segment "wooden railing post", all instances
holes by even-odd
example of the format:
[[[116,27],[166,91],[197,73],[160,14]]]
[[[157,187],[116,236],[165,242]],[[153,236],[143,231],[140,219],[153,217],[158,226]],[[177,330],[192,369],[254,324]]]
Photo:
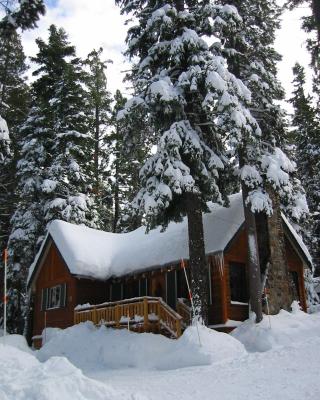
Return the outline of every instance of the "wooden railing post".
[[[97,311],[95,306],[93,309],[93,322],[96,326],[98,322],[97,321]]]
[[[161,322],[160,324],[161,318],[161,308],[162,306],[160,300],[158,300],[157,303],[156,307],[158,320],[157,324],[157,328],[158,332],[160,332]]]
[[[148,302],[147,298],[144,298],[143,301],[143,307],[144,323],[144,330],[147,331],[149,326],[149,322],[148,307]]]
[[[176,331],[177,337],[178,339],[181,335],[181,321],[180,319],[176,319]]]

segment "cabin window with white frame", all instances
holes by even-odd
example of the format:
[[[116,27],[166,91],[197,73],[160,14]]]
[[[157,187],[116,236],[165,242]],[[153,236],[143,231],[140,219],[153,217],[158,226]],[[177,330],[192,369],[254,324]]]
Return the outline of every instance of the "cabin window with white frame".
[[[56,309],[58,308],[65,307],[66,303],[66,284],[61,284],[48,288],[46,288],[42,290],[42,305],[41,309],[44,310]]]

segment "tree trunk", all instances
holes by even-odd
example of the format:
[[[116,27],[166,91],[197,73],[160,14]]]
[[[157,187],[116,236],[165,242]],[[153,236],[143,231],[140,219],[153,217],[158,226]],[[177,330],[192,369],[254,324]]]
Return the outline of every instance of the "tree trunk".
[[[94,172],[96,184],[95,182],[96,195],[97,194],[99,193],[99,155],[100,145],[99,141],[100,137],[100,129],[99,131],[100,125],[100,111],[98,106],[96,104],[95,111],[95,141],[94,162]]]
[[[115,173],[115,181],[114,202],[114,211],[113,226],[113,230],[114,234],[117,230],[117,228],[119,217],[120,212],[119,197],[119,185],[118,166],[118,159],[116,160]]]
[[[207,325],[208,317],[208,300],[209,296],[208,275],[208,269],[205,254],[205,248],[203,227],[202,212],[200,201],[197,195],[189,192],[186,197],[188,225],[189,245],[189,264],[191,280],[191,290],[193,299],[194,309],[192,312],[192,319],[200,321]]]
[[[262,296],[261,273],[260,269],[259,252],[257,237],[257,232],[256,227],[255,216],[250,207],[246,203],[246,199],[248,195],[248,190],[245,184],[242,182],[242,189],[243,203],[245,219],[246,233],[247,237],[248,249],[247,259],[249,276],[249,285],[250,301],[251,309],[256,315],[256,323],[260,322],[263,318],[262,309],[262,304],[261,300]]]

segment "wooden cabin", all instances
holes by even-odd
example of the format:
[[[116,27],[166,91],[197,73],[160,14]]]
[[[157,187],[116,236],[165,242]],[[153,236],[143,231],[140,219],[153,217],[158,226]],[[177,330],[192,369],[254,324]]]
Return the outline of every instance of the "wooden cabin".
[[[183,323],[187,323],[188,315],[188,293],[185,272],[181,267],[181,259],[186,260],[186,272],[188,277],[188,248],[187,225],[186,220],[179,223],[171,223],[164,233],[158,228],[146,234],[143,227],[126,234],[115,234],[96,230],[59,221],[54,221],[30,270],[28,284],[31,295],[33,311],[32,332],[34,345],[38,347],[44,327],[64,328],[88,319],[118,327],[123,324],[138,326],[137,316],[144,320],[142,329],[150,329],[153,324],[150,315],[161,321],[166,321],[165,327],[173,335],[179,336]],[[247,256],[247,247],[241,194],[230,196],[230,208],[211,204],[209,213],[203,215],[204,228],[209,280],[209,326],[214,328],[231,329],[248,317],[248,292],[246,260]],[[306,310],[306,300],[304,284],[304,269],[310,267],[310,257],[307,250],[290,224],[283,219],[287,259],[302,309]]]

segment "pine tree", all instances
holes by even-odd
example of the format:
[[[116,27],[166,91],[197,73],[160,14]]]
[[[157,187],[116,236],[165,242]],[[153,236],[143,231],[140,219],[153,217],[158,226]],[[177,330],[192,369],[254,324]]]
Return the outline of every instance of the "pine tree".
[[[9,175],[12,156],[10,148],[10,143],[9,132],[7,124],[5,120],[0,116],[0,253],[2,256],[7,240],[7,232],[9,216],[7,203],[11,193],[11,185],[8,184]],[[4,274],[2,267],[0,270],[0,283],[2,282]],[[0,285],[0,295],[2,298],[4,294],[2,289],[4,285]],[[3,324],[2,317],[3,313],[1,313],[0,322],[0,326],[4,325]],[[2,303],[0,303],[0,313],[2,310]]]
[[[91,191],[90,158],[93,153],[93,141],[90,134],[88,117],[89,109],[86,93],[84,89],[84,76],[79,59],[75,58],[75,48],[68,43],[66,32],[51,25],[48,43],[38,39],[39,52],[34,59],[39,68],[33,73],[37,78],[32,85],[32,106],[25,124],[21,127],[19,146],[20,159],[17,164],[18,190],[20,197],[16,211],[12,219],[12,230],[9,240],[9,275],[11,291],[9,309],[11,331],[22,331],[26,309],[26,281],[29,267],[39,248],[49,224],[53,219],[60,219],[73,223],[94,226],[96,217]]]
[[[10,143],[11,151],[10,164],[8,158],[6,158],[7,167],[3,171],[2,185],[6,188],[2,191],[1,212],[1,226],[0,253],[6,245],[10,228],[9,223],[15,207],[16,198],[15,181],[15,170],[17,155],[17,144],[19,128],[26,116],[28,105],[28,87],[25,82],[24,74],[26,70],[25,57],[21,43],[20,36],[13,30],[10,35],[0,35],[2,45],[0,49],[0,81],[2,85],[0,92],[0,114],[6,121],[10,131]]]
[[[311,56],[311,66],[313,70],[313,88],[312,98],[304,95],[303,87],[304,83],[304,72],[300,66],[296,65],[294,69],[295,78],[294,82],[295,86],[294,96],[291,100],[294,107],[294,125],[301,129],[301,135],[296,132],[295,138],[297,138],[297,159],[300,177],[309,176],[311,171],[315,171],[315,176],[310,180],[304,180],[306,186],[307,196],[311,212],[310,219],[310,229],[307,228],[307,224],[303,225],[307,233],[306,240],[312,253],[316,270],[316,274],[320,274],[320,256],[318,251],[320,234],[318,210],[317,208],[318,196],[317,182],[319,166],[319,159],[320,145],[317,133],[319,137],[319,127],[320,115],[319,111],[320,103],[320,4],[318,0],[308,0],[307,2],[311,9],[311,16],[302,17],[302,27],[309,35],[307,41],[307,47]],[[302,0],[288,0],[289,7],[293,8],[301,4]],[[305,156],[303,153],[302,141],[306,141],[307,146]],[[312,157],[307,159],[307,154]],[[307,136],[310,135],[310,142]],[[318,105],[315,108],[314,104]]]
[[[52,25],[49,29],[50,34],[48,44],[38,39],[39,52],[33,60],[40,67],[33,73],[40,78],[33,84],[39,101],[43,105],[44,113],[44,124],[49,131],[49,138],[46,148],[49,158],[45,172],[43,185],[42,189],[46,197],[44,218],[47,224],[54,219],[60,219],[74,223],[95,226],[95,213],[93,209],[93,200],[90,195],[92,184],[90,177],[90,150],[93,146],[93,141],[90,134],[88,116],[89,106],[86,100],[86,93],[83,87],[84,81],[84,76],[80,61],[75,56],[75,48],[69,44],[65,31]]]
[[[111,121],[112,131],[110,137],[112,158],[112,162],[110,167],[112,181],[111,185],[113,202],[113,224],[112,228],[113,232],[125,232],[133,230],[137,228],[141,225],[141,218],[133,210],[131,204],[136,194],[140,188],[139,172],[145,160],[150,153],[150,145],[147,138],[148,127],[144,116],[139,114],[131,116],[130,124],[129,125],[117,118],[118,114],[123,108],[126,102],[126,98],[124,98],[119,90],[117,90],[114,99],[115,103],[113,107]],[[135,139],[134,143],[129,139]]]
[[[12,156],[10,148],[10,143],[9,132],[7,124],[5,120],[0,117],[0,250],[1,255],[6,245],[7,237],[8,224],[8,220],[10,216],[7,204],[11,193],[11,185],[7,182],[10,182],[9,176],[10,172],[10,168]]]
[[[106,72],[107,66],[110,60],[102,61],[102,47],[98,50],[93,50],[87,57],[83,64],[88,67],[89,71],[86,77],[86,81],[89,106],[91,112],[90,123],[90,130],[93,134],[94,143],[93,166],[92,170],[94,183],[93,185],[98,213],[98,227],[103,230],[111,230],[112,226],[111,206],[110,170],[109,166],[110,162],[110,141],[108,129],[110,124],[111,112],[111,95],[107,89],[107,81]]]
[[[5,16],[0,22],[0,32],[10,35],[12,31],[17,30],[19,27],[23,30],[34,28],[37,26],[36,24],[42,14],[43,16],[45,12],[44,0],[27,0],[29,1],[21,0],[18,1],[18,7],[16,7],[16,1],[12,0],[9,0],[1,2],[1,6],[5,12]]]
[[[225,44],[224,53],[228,60],[229,67],[234,74],[244,82],[251,91],[252,95],[251,111],[259,122],[261,130],[260,151],[257,167],[265,183],[279,193],[283,210],[288,216],[296,221],[305,215],[306,211],[303,205],[304,199],[304,192],[300,184],[295,178],[295,170],[294,165],[285,153],[288,142],[288,133],[286,125],[284,112],[278,104],[284,97],[284,92],[277,78],[277,64],[282,58],[274,49],[274,43],[276,31],[280,26],[281,9],[275,1],[261,0],[255,2],[232,0],[227,2],[236,7],[242,19],[240,29],[221,26],[220,36]],[[271,204],[263,185],[261,190],[266,194],[265,201]]]
[[[254,155],[256,159],[255,166],[259,179],[258,192],[249,188],[249,200],[253,193],[258,201],[257,206],[251,201],[251,211],[256,212],[256,229],[252,220],[253,229],[257,232],[260,259],[262,266],[261,271],[264,276],[264,282],[268,277],[270,308],[272,313],[276,313],[282,308],[290,309],[293,294],[292,285],[287,283],[290,279],[285,256],[284,239],[281,222],[280,208],[294,221],[304,218],[308,209],[306,204],[304,191],[296,175],[295,165],[286,154],[288,132],[286,128],[284,114],[277,102],[283,98],[284,94],[280,84],[276,78],[277,62],[282,58],[274,49],[275,34],[280,25],[279,18],[282,11],[275,1],[261,0],[255,2],[232,0],[227,3],[236,7],[242,19],[241,28],[221,25],[220,37],[225,45],[223,51],[227,58],[229,67],[233,73],[245,83],[251,91],[252,95],[251,111],[255,115],[261,130],[261,137]],[[243,177],[243,168],[240,163],[240,173]],[[223,6],[227,2],[220,1]],[[267,205],[261,208],[261,204]]]
[[[244,105],[249,101],[250,95],[246,87],[228,71],[220,50],[220,43],[214,43],[210,48],[202,38],[215,34],[221,23],[236,25],[240,18],[234,7],[218,7],[206,1],[185,1],[166,2],[119,0],[123,12],[132,13],[139,23],[128,31],[128,54],[132,57],[136,56],[140,59],[133,67],[132,75],[136,96],[127,102],[126,106],[120,117],[126,119],[130,114],[145,111],[150,117],[150,123],[153,129],[157,152],[147,160],[140,172],[142,187],[134,202],[135,206],[143,212],[149,229],[159,224],[166,226],[169,221],[179,221],[186,214],[188,221],[191,286],[195,307],[195,316],[207,322],[208,274],[205,255],[202,219],[202,212],[207,211],[206,201],[212,200],[221,203],[225,201],[223,183],[219,178],[219,172],[223,170],[226,159],[225,142],[237,142],[243,135],[248,142],[254,142],[257,131],[256,123]],[[255,177],[247,175],[247,180],[254,184]],[[184,9],[184,3],[189,7]]]
[[[16,134],[15,128],[17,128],[22,109],[21,88],[22,86],[19,74],[24,67],[24,58],[21,48],[21,44],[15,30],[19,28],[23,30],[35,27],[40,16],[45,10],[43,0],[39,0],[19,1],[19,7],[15,9],[16,1],[6,0],[8,1],[0,3],[5,15],[0,22],[0,38],[1,42],[0,59],[0,68],[2,81],[0,81],[1,95],[1,109],[4,104],[4,100],[8,101],[6,112],[13,121],[14,128],[13,133]],[[15,187],[15,183],[12,179],[12,173],[14,169],[15,162],[10,155],[7,124],[0,115],[0,167],[1,203],[5,205],[5,217],[1,211],[0,220],[0,229],[4,229],[4,242],[0,243],[1,248],[7,241],[8,220],[11,215],[11,210],[8,206],[8,201],[13,204],[12,195]],[[12,331],[17,331],[22,332],[22,324],[20,323],[23,317],[20,311],[26,299],[22,299],[25,290],[25,283],[22,279],[21,281],[12,281],[11,291],[15,296],[11,297],[11,302],[8,307],[14,308],[11,313]],[[11,110],[10,103],[15,104],[17,100],[19,105],[16,110]],[[15,56],[11,56],[15,49]],[[16,87],[9,86],[14,84]],[[17,271],[12,270],[13,274]]]
[[[314,266],[319,274],[320,262],[320,194],[319,190],[320,174],[320,123],[318,111],[313,105],[313,100],[311,96],[305,94],[304,85],[305,87],[305,73],[302,65],[296,64],[293,69],[294,76],[293,87],[294,85],[293,96],[290,101],[294,109],[293,121],[294,130],[292,133],[293,139],[296,149],[295,155],[300,179],[305,183],[305,187],[310,213],[309,218],[302,227],[303,231],[303,235],[313,257]]]
[[[26,281],[28,274],[28,270],[40,245],[45,233],[44,214],[43,216],[44,203],[42,190],[43,180],[43,172],[46,165],[45,145],[48,138],[45,130],[42,125],[43,121],[41,110],[35,105],[30,111],[28,118],[25,123],[21,128],[19,146],[19,150],[20,158],[17,164],[17,171],[16,173],[17,185],[16,189],[19,195],[19,200],[16,206],[16,210],[12,216],[11,223],[12,228],[8,245],[9,250],[8,277],[9,298],[8,309],[8,327],[10,332],[23,333],[27,308],[26,287]]]

